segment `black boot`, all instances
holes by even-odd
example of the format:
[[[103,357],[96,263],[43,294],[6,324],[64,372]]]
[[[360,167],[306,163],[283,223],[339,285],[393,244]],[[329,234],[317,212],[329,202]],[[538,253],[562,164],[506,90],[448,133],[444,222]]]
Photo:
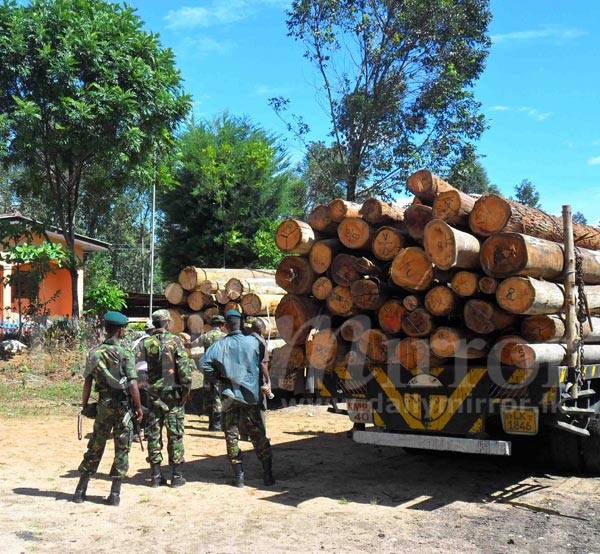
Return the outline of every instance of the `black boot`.
[[[264,485],[269,486],[274,484],[275,482],[272,472],[272,458],[267,458],[269,459],[262,460],[263,474],[263,479]]]
[[[234,477],[232,482],[233,486],[240,488],[244,488],[244,474],[243,467],[242,463],[236,463],[231,465],[234,473]]]
[[[168,483],[162,472],[159,461],[159,463],[151,463],[151,487],[155,488],[161,486],[166,486]]]
[[[115,506],[119,506],[120,502],[120,498],[121,484],[122,482],[120,478],[113,478],[112,484],[109,496],[107,497],[106,502],[108,505]]]
[[[86,499],[86,495],[87,487],[89,482],[90,476],[86,474],[82,474],[76,487],[76,490],[73,496],[72,501],[75,503],[83,503]]]
[[[211,431],[220,431],[222,430],[221,423],[221,414],[219,413],[211,413],[209,416],[209,425],[208,430]]]
[[[181,464],[173,464],[173,470],[171,483],[171,487],[176,488],[185,485],[187,481],[183,477],[179,468],[180,468]]]

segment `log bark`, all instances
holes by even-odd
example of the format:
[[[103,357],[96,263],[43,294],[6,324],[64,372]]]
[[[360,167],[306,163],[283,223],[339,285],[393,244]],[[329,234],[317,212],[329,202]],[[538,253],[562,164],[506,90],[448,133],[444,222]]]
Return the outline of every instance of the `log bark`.
[[[454,225],[468,228],[469,224],[469,216],[479,195],[475,197],[458,190],[449,190],[439,194],[435,199],[433,205],[433,217],[437,219],[443,220]]]
[[[376,232],[371,247],[373,253],[376,258],[383,261],[391,261],[399,253],[401,249],[405,247],[406,242],[404,233],[396,228],[389,226],[381,226]]]
[[[367,310],[376,311],[382,306],[387,299],[389,292],[389,287],[377,280],[372,278],[364,278],[353,282],[350,288],[350,292],[353,305],[360,310]]]
[[[398,334],[402,329],[402,322],[406,312],[402,302],[400,299],[389,299],[378,309],[378,321],[382,330],[389,334]]]
[[[303,346],[297,346],[286,344],[286,345],[273,349],[271,353],[270,364],[271,368],[302,368],[306,366],[307,362]]]
[[[205,280],[226,281],[232,277],[249,279],[256,278],[273,278],[276,270],[268,269],[239,269],[217,268],[200,268],[192,266],[187,266],[180,271],[178,279],[179,284],[187,291],[195,290]]]
[[[318,240],[312,227],[307,223],[294,219],[287,219],[278,226],[275,236],[275,242],[278,248],[283,252],[287,254],[296,254],[303,255],[308,253],[316,240]]]
[[[414,173],[408,178],[407,187],[412,193],[422,201],[431,204],[440,193],[451,190],[457,190],[453,186],[443,180],[428,170],[423,169]]]
[[[377,198],[371,197],[364,202],[360,210],[360,214],[364,220],[374,225],[379,226],[385,224],[389,224],[393,222],[397,225],[403,225],[405,208],[395,204],[391,204]]]
[[[308,259],[297,256],[287,256],[282,259],[278,266],[275,276],[275,280],[277,285],[289,293],[301,295],[310,293],[312,289],[312,285],[316,277]]]
[[[334,286],[332,282],[328,277],[322,276],[315,280],[312,286],[312,293],[314,297],[320,300],[325,300],[330,293]]]
[[[515,275],[531,276],[548,280],[554,280],[562,277],[564,266],[564,260],[563,245],[542,239],[518,233],[499,233],[486,239],[481,248],[481,264],[484,271],[492,277],[503,278]],[[582,261],[584,282],[590,284],[600,284],[600,252],[581,248],[578,251]]]
[[[565,302],[563,285],[538,280],[528,277],[510,277],[500,283],[496,292],[496,298],[499,305],[504,309],[512,313],[529,315],[557,313],[563,310]]]
[[[408,337],[398,342],[395,351],[394,357],[402,366],[411,371],[420,369],[426,371],[432,368],[442,365],[446,362],[446,358],[440,358],[436,356],[430,351],[429,340],[412,337]]]
[[[337,232],[337,223],[332,220],[330,211],[328,205],[320,205],[315,207],[308,217],[308,223],[312,229],[325,235],[335,235]]]
[[[338,236],[343,245],[354,250],[370,250],[376,230],[377,229],[362,218],[346,218],[339,223],[338,230]]]
[[[338,285],[333,288],[326,300],[326,306],[332,314],[345,317],[350,317],[355,314],[356,310],[353,304],[349,287]]]
[[[443,221],[437,219],[431,221],[426,225],[424,233],[424,248],[429,260],[441,269],[448,270],[455,267],[468,269],[479,268],[480,264],[479,256],[480,250],[480,244],[478,239],[470,234],[451,227]]]
[[[478,334],[488,334],[514,326],[518,320],[516,315],[503,310],[493,302],[487,300],[477,299],[470,299],[465,303],[463,314],[463,320],[466,327]]]
[[[204,280],[195,288],[205,294],[216,294],[219,289],[224,288],[225,281],[208,280]]]
[[[402,301],[403,306],[405,307],[407,311],[413,311],[418,308],[424,306],[424,301],[422,296],[413,294],[405,297]]]
[[[187,304],[189,308],[193,311],[199,311],[207,307],[215,305],[216,303],[215,297],[212,295],[203,293],[199,289],[194,291],[190,292],[187,298]]]
[[[561,365],[565,363],[567,354],[567,347],[563,344],[518,344],[512,350],[512,361],[514,365],[520,368],[531,369],[539,367],[541,364],[556,365]],[[600,362],[600,345],[588,345],[585,349],[585,357],[586,363],[592,364],[596,364]]]
[[[351,342],[358,341],[364,331],[372,327],[371,319],[366,314],[360,314],[347,319],[343,322],[340,328],[340,334],[345,341]]]
[[[168,308],[169,313],[171,318],[171,323],[170,332],[174,334],[179,334],[185,330],[185,317],[187,314],[183,310],[176,308]]]
[[[404,215],[404,221],[409,235],[415,240],[422,241],[424,237],[424,231],[427,224],[433,219],[432,207],[420,204],[414,204],[407,208]]]
[[[434,280],[433,266],[427,258],[424,250],[418,247],[409,247],[402,250],[394,259],[390,268],[390,277],[395,284],[412,292],[416,292],[426,290],[430,288]]]
[[[460,328],[444,327],[440,327],[433,332],[430,338],[430,347],[432,352],[437,356],[443,358],[477,359],[485,357],[489,350],[488,342],[485,338],[477,335],[466,329]]]
[[[241,297],[240,304],[243,314],[249,316],[269,316],[274,314],[278,305],[283,297],[282,295],[272,295],[253,293],[248,293]]]
[[[203,333],[204,329],[204,322],[203,315],[200,311],[196,313],[193,313],[188,316],[186,320],[186,328],[191,334],[196,335]]]
[[[360,210],[363,205],[339,198],[337,198],[330,202],[329,206],[330,216],[333,221],[338,223],[347,217],[360,217]]]
[[[459,296],[466,298],[476,295],[478,291],[477,286],[480,275],[477,274],[470,271],[458,271],[452,278],[450,284],[453,291]]]
[[[381,329],[371,329],[364,331],[359,340],[359,350],[368,357],[371,361],[379,363],[386,362],[388,355],[388,341],[389,337]]]
[[[349,287],[353,282],[361,278],[362,276],[356,268],[357,257],[349,254],[342,253],[335,256],[330,269],[331,278],[336,284]]]
[[[331,370],[344,360],[350,349],[348,344],[344,341],[332,329],[321,329],[309,335],[305,342],[305,349],[307,361],[311,367],[321,370]]]
[[[560,243],[564,243],[562,219],[545,213],[538,209],[523,205],[494,194],[483,196],[477,200],[470,215],[469,224],[472,231],[478,236],[488,236],[501,232],[516,232]],[[600,251],[600,229],[585,225],[573,223],[573,230],[576,246]]]
[[[322,274],[326,272],[330,267],[334,258],[343,248],[342,242],[337,239],[327,239],[315,242],[309,254],[309,262],[315,273]]]
[[[238,300],[245,294],[252,292],[264,294],[277,294],[282,295],[286,293],[284,289],[276,285],[275,277],[265,279],[250,279],[230,278],[225,284],[224,288],[229,300]]]
[[[276,324],[280,335],[288,344],[299,345],[303,344],[315,324],[316,317],[319,312],[319,304],[306,297],[292,294],[287,294],[280,301],[275,312]]]
[[[188,292],[183,289],[179,283],[169,283],[166,287],[164,293],[166,298],[170,304],[177,305],[187,305]]]
[[[429,336],[434,332],[435,326],[432,315],[425,308],[418,308],[413,311],[405,313],[402,319],[401,324],[402,331],[408,336],[413,337],[425,337]]]
[[[525,317],[521,325],[521,334],[526,341],[533,343],[554,343],[566,341],[566,334],[565,319],[564,315],[556,314],[533,315]],[[600,318],[596,317],[591,317],[592,327],[590,327],[589,322],[585,321],[583,325],[583,334],[585,343],[600,343]]]
[[[498,280],[492,277],[486,275],[479,278],[477,282],[477,290],[483,294],[490,295],[495,294],[498,286],[499,282]]]
[[[452,289],[445,285],[437,285],[429,290],[426,294],[424,300],[424,305],[428,312],[435,316],[446,316],[460,313],[463,307],[463,300],[453,292]]]

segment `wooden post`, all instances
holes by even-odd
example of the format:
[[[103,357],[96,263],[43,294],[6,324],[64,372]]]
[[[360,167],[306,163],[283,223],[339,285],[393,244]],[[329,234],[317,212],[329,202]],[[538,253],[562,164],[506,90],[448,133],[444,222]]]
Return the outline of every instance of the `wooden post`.
[[[564,266],[565,270],[564,281],[564,291],[566,312],[565,317],[566,356],[565,359],[566,364],[572,374],[567,378],[572,385],[569,391],[568,391],[572,398],[577,399],[579,395],[579,375],[580,371],[578,346],[579,340],[577,333],[576,294],[576,275],[575,256],[571,209],[571,205],[562,205],[562,211],[564,234]]]

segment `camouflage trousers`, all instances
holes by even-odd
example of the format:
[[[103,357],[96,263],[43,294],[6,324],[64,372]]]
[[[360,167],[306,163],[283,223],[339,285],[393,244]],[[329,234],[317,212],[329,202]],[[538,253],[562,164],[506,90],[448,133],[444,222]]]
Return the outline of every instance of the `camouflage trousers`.
[[[256,454],[259,460],[263,461],[272,457],[272,452],[270,443],[266,435],[266,431],[260,415],[260,409],[258,405],[249,405],[228,399],[223,403],[225,404],[222,416],[222,424],[226,440],[227,452],[228,457],[231,463],[236,464],[242,462],[242,454],[238,444],[240,423],[243,424],[244,428],[251,440]]]
[[[163,428],[166,428],[167,440],[167,448],[169,464],[173,465],[182,463],[184,460],[184,445],[183,441],[184,429],[184,407],[179,405],[179,400],[172,398],[164,398],[159,401],[154,400],[151,404],[148,416],[148,421],[145,431],[145,436],[148,440],[148,456],[147,460],[151,463],[161,463],[163,460],[162,452],[163,444]]]
[[[80,473],[91,476],[96,473],[105,449],[106,443],[112,432],[114,439],[114,447],[115,453],[113,462],[110,472],[111,477],[125,478],[129,465],[129,459],[133,430],[133,425],[130,420],[127,425],[123,425],[123,419],[126,413],[126,408],[120,406],[116,407],[114,401],[108,398],[98,400],[98,410],[94,424],[93,433],[87,445],[87,450],[79,467]]]
[[[222,410],[222,404],[220,386],[218,383],[205,384],[204,389],[206,397],[207,410],[209,414],[221,414]]]

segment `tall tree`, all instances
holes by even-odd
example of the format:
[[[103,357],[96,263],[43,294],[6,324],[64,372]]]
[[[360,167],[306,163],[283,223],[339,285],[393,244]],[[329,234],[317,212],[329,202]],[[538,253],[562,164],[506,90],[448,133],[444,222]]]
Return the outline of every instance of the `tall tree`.
[[[450,161],[483,132],[486,123],[470,88],[482,71],[490,42],[486,32],[491,16],[486,0],[294,0],[287,21],[289,35],[306,45],[305,57],[315,65],[320,82],[319,91],[331,122],[331,133],[339,159],[343,160],[346,197],[352,201],[361,193],[389,195],[402,189],[409,174],[418,168],[427,167],[439,173],[445,173]],[[271,105],[284,117],[290,101],[284,98],[272,98]],[[298,125],[289,124],[304,135],[309,128],[300,116],[291,116]],[[361,178],[366,178],[364,188],[360,184]]]
[[[520,203],[534,208],[541,209],[540,196],[534,185],[528,179],[524,179],[521,183],[515,186],[515,200]]]
[[[464,155],[456,160],[451,166],[448,174],[446,178],[449,183],[463,192],[471,194],[499,193],[498,187],[490,182],[487,172],[474,152],[470,151],[466,151]]]
[[[572,218],[573,222],[584,225],[587,225],[587,219],[583,213],[579,211],[578,211],[573,214]]]
[[[246,119],[225,115],[214,120],[191,124],[179,139],[180,163],[175,176],[177,184],[159,196],[159,207],[163,214],[160,250],[165,278],[174,278],[185,265],[194,265],[208,267],[255,267],[266,262],[263,258],[259,263],[261,238],[253,239],[258,232],[266,231],[272,235],[273,224],[284,217],[297,214],[293,201],[297,198],[298,180],[288,166],[285,154],[275,138]]]
[[[26,6],[11,0],[6,0],[0,7],[0,129],[5,163],[23,165],[27,178],[20,183],[22,192],[46,200],[53,210],[54,222],[62,229],[69,251],[68,267],[72,282],[73,314],[78,315],[77,269],[80,262],[74,252],[75,232],[82,199],[109,196],[123,190],[133,169],[142,166],[157,148],[168,149],[171,135],[190,107],[189,98],[183,93],[171,50],[162,47],[157,35],[143,30],[141,21],[132,8],[101,0],[32,0]],[[108,178],[102,182],[94,177],[100,174]]]

